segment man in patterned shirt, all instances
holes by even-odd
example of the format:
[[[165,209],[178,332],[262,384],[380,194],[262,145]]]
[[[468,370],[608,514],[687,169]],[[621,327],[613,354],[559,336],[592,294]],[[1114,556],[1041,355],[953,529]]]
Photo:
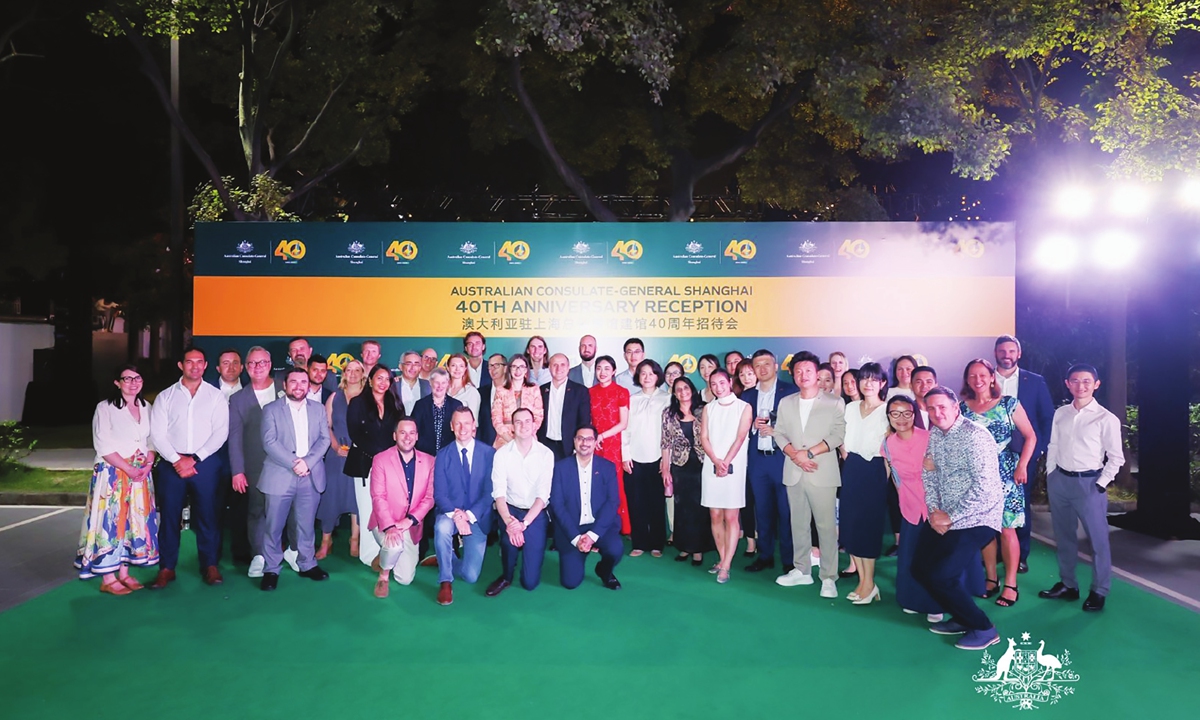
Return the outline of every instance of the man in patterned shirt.
[[[981,650],[999,641],[998,632],[985,613],[978,608],[961,580],[970,562],[978,562],[981,549],[994,539],[1001,526],[1003,505],[1003,487],[999,472],[997,444],[987,429],[961,417],[957,396],[948,388],[939,385],[926,393],[925,403],[933,426],[924,465],[923,480],[930,521],[919,536],[912,571],[914,577],[942,607],[951,613],[951,619],[931,625],[930,630],[939,635],[964,635],[955,645],[960,649]]]

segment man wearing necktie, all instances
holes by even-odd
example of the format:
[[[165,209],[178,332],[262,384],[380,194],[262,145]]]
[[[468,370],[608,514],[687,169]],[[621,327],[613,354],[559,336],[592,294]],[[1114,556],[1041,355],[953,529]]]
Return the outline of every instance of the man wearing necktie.
[[[435,523],[434,540],[439,571],[438,604],[448,605],[453,602],[452,582],[456,576],[469,583],[476,582],[481,572],[488,534],[492,525],[492,466],[495,451],[489,446],[476,440],[474,415],[469,408],[460,407],[452,414],[451,425],[456,440],[440,450],[436,458],[434,476]],[[458,559],[453,550],[453,537],[459,535],[462,542],[462,557]]]

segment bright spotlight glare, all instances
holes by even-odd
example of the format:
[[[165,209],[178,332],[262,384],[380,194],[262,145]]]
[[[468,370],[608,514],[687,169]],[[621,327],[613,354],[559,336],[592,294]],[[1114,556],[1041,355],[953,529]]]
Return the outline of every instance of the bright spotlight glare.
[[[1076,241],[1070,237],[1062,235],[1056,235],[1045,238],[1036,250],[1035,257],[1037,264],[1044,269],[1059,272],[1067,272],[1074,268],[1078,260],[1079,252]]]
[[[1141,217],[1147,214],[1153,202],[1153,195],[1150,189],[1144,185],[1132,184],[1122,184],[1114,188],[1109,209],[1115,215],[1127,218]]]
[[[1179,204],[1183,207],[1194,211],[1200,209],[1200,178],[1196,177],[1188,177],[1182,183],[1178,191],[1178,198]]]
[[[1097,264],[1104,268],[1112,270],[1122,269],[1131,265],[1137,256],[1138,240],[1130,233],[1117,230],[1112,230],[1102,234],[1097,238],[1093,256]]]
[[[1060,217],[1076,219],[1083,218],[1089,215],[1095,204],[1095,195],[1089,188],[1081,186],[1066,186],[1055,192],[1053,200],[1053,211]]]

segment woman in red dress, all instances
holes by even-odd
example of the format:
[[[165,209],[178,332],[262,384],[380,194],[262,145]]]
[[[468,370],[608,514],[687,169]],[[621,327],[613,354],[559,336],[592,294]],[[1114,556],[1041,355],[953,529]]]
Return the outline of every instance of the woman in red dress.
[[[613,381],[616,371],[616,361],[608,355],[595,359],[595,385],[589,390],[592,422],[597,432],[596,454],[613,462],[616,466],[620,502],[618,510],[623,534],[628,535],[631,530],[624,485],[624,460],[622,446],[622,432],[628,426],[630,403],[630,392]]]

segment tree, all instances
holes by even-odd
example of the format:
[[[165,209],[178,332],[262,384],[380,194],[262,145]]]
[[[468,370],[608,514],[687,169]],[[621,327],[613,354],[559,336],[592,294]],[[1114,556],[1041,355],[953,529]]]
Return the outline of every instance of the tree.
[[[32,54],[19,52],[16,45],[15,36],[23,29],[35,20],[37,12],[37,3],[33,3],[23,16],[4,26],[0,26],[0,64],[10,61],[19,57],[40,57]]]
[[[195,206],[213,208],[206,195],[214,194],[222,210],[235,220],[286,218],[285,208],[352,161],[369,163],[387,159],[387,131],[398,129],[398,116],[407,110],[427,78],[418,54],[412,50],[416,35],[407,28],[409,4],[367,0],[329,0],[301,3],[296,0],[178,0],[113,0],[90,18],[98,33],[128,37],[142,59],[142,70],[152,84],[166,113],[206,172],[208,191],[201,190]],[[210,99],[235,113],[238,142],[244,166],[242,191],[233,186],[193,127],[172,105],[168,86],[156,58],[155,45],[165,39],[187,36],[200,60],[189,74]]]

